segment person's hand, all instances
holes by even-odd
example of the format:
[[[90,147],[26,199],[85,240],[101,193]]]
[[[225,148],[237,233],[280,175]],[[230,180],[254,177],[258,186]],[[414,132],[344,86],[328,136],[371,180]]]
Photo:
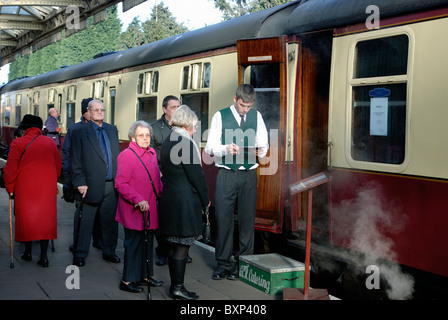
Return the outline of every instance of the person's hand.
[[[83,198],[84,198],[87,192],[88,186],[80,186],[77,188],[80,193],[81,193],[82,197]]]
[[[233,144],[226,145],[226,153],[230,154],[235,155],[239,153],[239,149],[240,149],[236,144],[232,143]]]
[[[149,203],[146,201],[144,200],[140,202],[135,205],[135,207],[138,207],[140,211],[145,212],[149,210]]]
[[[57,127],[56,130],[56,132],[59,132],[57,133],[61,132],[61,128]]]

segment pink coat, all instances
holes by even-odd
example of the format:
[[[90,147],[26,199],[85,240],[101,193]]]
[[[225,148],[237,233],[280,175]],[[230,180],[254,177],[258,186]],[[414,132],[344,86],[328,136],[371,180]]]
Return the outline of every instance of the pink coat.
[[[126,149],[119,154],[117,161],[117,173],[115,181],[115,187],[119,193],[118,203],[116,217],[116,221],[123,225],[125,228],[135,230],[143,230],[143,216],[141,211],[135,205],[144,200],[149,201],[150,223],[149,229],[153,229],[158,228],[158,217],[156,199],[148,174],[143,165],[134,153],[130,149]],[[163,186],[161,181],[159,167],[158,169],[156,153],[154,149],[150,147],[146,150],[139,147],[136,143],[131,141],[129,145],[143,161],[150,174],[155,186],[157,193],[161,195]]]

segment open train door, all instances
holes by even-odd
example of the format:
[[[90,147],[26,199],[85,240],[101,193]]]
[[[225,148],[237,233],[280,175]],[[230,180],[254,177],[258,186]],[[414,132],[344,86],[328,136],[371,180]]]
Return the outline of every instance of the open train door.
[[[285,158],[284,160],[286,121],[286,36],[268,38],[246,39],[238,40],[237,44],[238,56],[238,77],[239,84],[246,83],[250,84],[256,89],[257,97],[254,106],[262,115],[268,131],[270,148],[265,158],[259,160],[260,165],[257,170],[258,180],[257,211],[254,229],[276,233],[281,233],[283,227],[285,194],[287,187],[285,183]]]

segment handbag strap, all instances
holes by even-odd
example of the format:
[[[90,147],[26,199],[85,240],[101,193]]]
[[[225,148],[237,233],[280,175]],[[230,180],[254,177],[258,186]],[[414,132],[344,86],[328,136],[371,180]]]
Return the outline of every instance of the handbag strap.
[[[142,160],[133,149],[129,148],[128,149],[130,150],[135,154],[140,161],[144,167],[146,171],[147,172],[151,182],[153,189],[155,195],[157,200],[159,199],[158,195],[156,191],[156,189],[150,174],[146,166]]]
[[[28,144],[25,148],[21,155],[19,159],[19,164],[20,162],[20,161],[23,155],[29,146],[39,135],[38,135],[34,137]]]

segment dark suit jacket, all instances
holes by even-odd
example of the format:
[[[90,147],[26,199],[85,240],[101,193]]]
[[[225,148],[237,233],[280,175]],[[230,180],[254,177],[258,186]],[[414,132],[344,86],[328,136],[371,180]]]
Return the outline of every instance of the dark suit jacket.
[[[160,202],[159,221],[159,227],[162,233],[168,235],[172,235],[185,237],[190,236],[199,236],[202,232],[202,212],[209,203],[208,192],[205,177],[196,152],[192,142],[184,137],[180,143],[182,136],[173,131],[170,136],[163,142],[161,152],[163,190]]]
[[[72,147],[70,155],[72,182],[75,189],[80,186],[85,185],[89,187],[86,195],[84,201],[88,203],[97,203],[101,202],[105,188],[106,165],[100,145],[91,122],[90,122],[73,130],[71,139]],[[107,123],[102,122],[108,136],[112,155],[113,177],[115,179],[117,168],[117,158],[120,151],[117,128]],[[79,192],[75,192],[76,200],[81,200],[81,196]]]

